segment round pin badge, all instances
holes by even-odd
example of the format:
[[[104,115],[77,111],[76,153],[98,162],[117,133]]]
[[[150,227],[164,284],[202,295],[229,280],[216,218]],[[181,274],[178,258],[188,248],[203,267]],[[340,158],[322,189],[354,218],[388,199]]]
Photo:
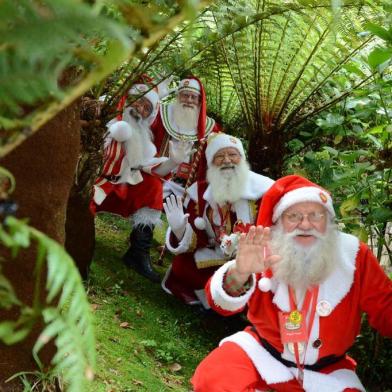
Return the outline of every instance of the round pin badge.
[[[325,300],[320,300],[322,301],[319,301],[316,307],[316,311],[317,313],[320,317],[324,317],[329,316],[332,311],[332,307],[330,303],[329,302]]]

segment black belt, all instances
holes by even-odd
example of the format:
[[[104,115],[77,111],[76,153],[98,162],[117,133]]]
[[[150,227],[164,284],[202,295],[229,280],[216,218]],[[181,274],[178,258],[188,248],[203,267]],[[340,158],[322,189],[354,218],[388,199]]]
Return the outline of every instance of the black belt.
[[[252,326],[251,330],[256,333],[259,338],[262,345],[266,350],[268,352],[276,359],[283,364],[288,367],[297,367],[296,363],[282,358],[281,353],[277,350],[265,339],[260,336],[254,326]],[[345,355],[338,356],[334,355],[330,355],[319,359],[315,364],[309,365],[305,364],[304,367],[305,369],[315,371],[319,371],[328,366],[336,363],[345,358]]]

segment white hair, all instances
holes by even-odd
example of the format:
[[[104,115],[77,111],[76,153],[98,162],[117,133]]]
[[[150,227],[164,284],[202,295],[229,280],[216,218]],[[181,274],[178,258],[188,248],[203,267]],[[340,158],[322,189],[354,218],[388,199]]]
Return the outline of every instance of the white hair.
[[[226,203],[233,203],[237,201],[241,198],[243,191],[248,179],[249,173],[249,164],[242,158],[238,164],[230,164],[219,166],[212,164],[207,168],[207,179],[211,187],[212,195],[214,200],[218,205],[222,205]]]
[[[338,233],[335,223],[327,222],[326,232],[323,234],[314,229],[305,231],[298,229],[288,233],[284,232],[283,226],[280,219],[272,228],[271,249],[273,253],[281,255],[282,259],[272,267],[274,276],[278,280],[282,281],[296,289],[307,289],[308,287],[322,283],[332,272],[336,268],[338,261],[337,247]],[[301,234],[309,234],[315,236],[316,240],[314,244],[309,246],[305,246],[298,244],[294,237]]]
[[[196,106],[192,107],[188,107],[178,102],[173,102],[173,119],[175,123],[179,130],[191,132],[195,133],[197,129],[200,110],[200,108]]]

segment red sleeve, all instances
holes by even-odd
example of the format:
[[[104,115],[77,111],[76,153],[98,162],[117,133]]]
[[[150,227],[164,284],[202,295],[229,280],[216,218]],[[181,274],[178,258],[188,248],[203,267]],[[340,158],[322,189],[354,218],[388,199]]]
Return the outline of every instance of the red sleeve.
[[[206,284],[205,289],[206,296],[208,303],[213,310],[219,314],[223,316],[230,316],[235,314],[240,313],[245,309],[246,305],[239,309],[235,311],[232,311],[225,309],[222,308],[215,303],[212,297],[211,290],[211,283],[212,277],[211,277]]]
[[[367,313],[370,325],[382,334],[383,336],[392,337],[392,281],[385,273],[378,261],[370,249],[363,243],[361,243],[359,253],[357,257],[357,272],[359,276],[361,290],[360,304],[361,310]]]
[[[166,134],[166,131],[163,124],[160,113],[159,111],[153,123],[150,126],[154,139],[153,141],[156,147],[158,152],[162,149],[161,148],[164,138]]]

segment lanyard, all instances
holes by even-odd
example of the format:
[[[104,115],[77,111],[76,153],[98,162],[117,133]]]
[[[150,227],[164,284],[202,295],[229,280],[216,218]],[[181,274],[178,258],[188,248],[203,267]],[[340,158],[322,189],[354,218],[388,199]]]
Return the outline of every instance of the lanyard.
[[[219,241],[221,236],[222,237],[226,232],[225,227],[230,216],[231,210],[231,204],[227,204],[227,209],[224,216],[222,210],[219,205],[218,208],[218,210],[220,218],[220,225],[218,229],[217,238]]]
[[[306,323],[307,315],[310,307],[309,321],[308,320],[306,341],[304,347],[304,355],[302,364],[300,363],[298,343],[294,343],[294,349],[296,364],[298,369],[299,381],[302,385],[303,381],[303,377],[304,367],[307,345],[309,339],[313,324],[315,316],[316,308],[316,304],[319,290],[319,286],[316,286],[306,292],[304,302],[301,311],[304,323]],[[291,312],[296,311],[297,309],[294,290],[289,285],[289,296],[290,306]]]

